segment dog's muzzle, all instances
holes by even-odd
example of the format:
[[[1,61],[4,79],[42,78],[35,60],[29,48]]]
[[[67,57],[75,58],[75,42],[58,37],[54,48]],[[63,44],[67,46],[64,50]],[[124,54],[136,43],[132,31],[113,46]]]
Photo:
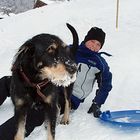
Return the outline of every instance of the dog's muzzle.
[[[70,65],[70,63],[64,64],[60,64],[62,63],[58,64],[56,65],[58,66],[46,67],[42,68],[40,74],[41,72],[40,77],[42,80],[47,79],[53,83],[54,85],[58,86],[62,86],[66,87],[68,86],[76,80],[76,76],[77,68],[76,64],[74,63]]]

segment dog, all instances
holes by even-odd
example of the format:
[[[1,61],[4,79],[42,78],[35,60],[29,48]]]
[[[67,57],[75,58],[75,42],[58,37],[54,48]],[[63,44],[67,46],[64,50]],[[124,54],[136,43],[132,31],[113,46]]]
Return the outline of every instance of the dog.
[[[15,108],[14,110],[15,114],[17,131],[14,137],[14,140],[24,140],[25,127],[26,121],[26,114],[28,109],[31,108],[34,103],[40,102],[44,108],[45,112],[45,122],[47,122],[48,140],[55,140],[55,133],[56,121],[59,110],[60,110],[58,101],[59,91],[60,86],[64,88],[65,102],[64,117],[63,115],[61,123],[66,124],[69,122],[70,100],[70,96],[72,91],[73,85],[74,80],[75,82],[76,76],[77,66],[75,62],[75,56],[78,45],[78,36],[76,31],[73,26],[67,23],[67,26],[71,32],[73,36],[73,43],[71,48],[63,42],[59,37],[51,34],[39,34],[28,40],[20,47],[14,58],[12,66],[12,76],[10,88],[10,92],[13,103]]]

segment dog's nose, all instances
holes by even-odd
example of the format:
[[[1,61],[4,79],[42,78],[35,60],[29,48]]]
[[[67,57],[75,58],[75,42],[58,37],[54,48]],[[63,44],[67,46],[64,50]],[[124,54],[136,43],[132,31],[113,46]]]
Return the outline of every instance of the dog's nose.
[[[72,64],[67,66],[66,65],[66,70],[71,74],[72,74],[76,73],[77,69],[77,68],[76,64]]]

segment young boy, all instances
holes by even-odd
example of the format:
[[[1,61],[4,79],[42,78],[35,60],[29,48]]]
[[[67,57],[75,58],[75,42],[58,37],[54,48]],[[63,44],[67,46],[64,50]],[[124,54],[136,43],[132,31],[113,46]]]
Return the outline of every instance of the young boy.
[[[101,113],[100,108],[102,104],[104,104],[109,92],[112,88],[112,75],[106,62],[104,58],[102,56],[101,58],[101,53],[99,53],[99,51],[102,47],[104,43],[105,39],[105,34],[103,30],[97,27],[94,27],[90,29],[85,37],[84,41],[81,44],[77,52],[77,57],[78,69],[77,76],[76,80],[74,84],[72,99],[72,103],[73,103],[75,107],[73,108],[77,109],[80,103],[84,101],[84,100],[91,92],[93,88],[96,79],[98,84],[98,88],[96,91],[96,95],[92,102],[93,102],[90,108],[89,109],[88,113],[93,113],[94,117],[99,117]]]
[[[77,49],[76,59],[78,66],[77,76],[76,80],[74,84],[73,90],[71,98],[72,105],[72,109],[77,109],[80,104],[80,103],[84,102],[85,98],[90,94],[93,88],[95,81],[97,80],[98,85],[98,89],[96,90],[96,94],[93,100],[92,99],[92,104],[88,111],[88,113],[93,113],[94,117],[99,117],[101,113],[100,108],[102,104],[104,104],[109,92],[112,88],[112,75],[106,62],[99,52],[103,45],[105,40],[105,34],[103,30],[97,27],[94,27],[90,29],[85,37],[84,41],[80,44],[78,50]],[[38,107],[36,110],[36,108],[32,108],[32,109],[28,111],[26,129],[26,136],[27,136],[33,131],[35,127],[40,125],[43,123],[44,117],[44,113],[43,109]],[[0,140],[12,140],[16,131],[16,127],[14,125],[15,120],[14,116],[0,126]],[[10,96],[9,91],[10,81],[10,77],[3,77],[0,81],[0,104],[2,104],[8,95],[9,96]],[[36,116],[38,117],[33,117]]]

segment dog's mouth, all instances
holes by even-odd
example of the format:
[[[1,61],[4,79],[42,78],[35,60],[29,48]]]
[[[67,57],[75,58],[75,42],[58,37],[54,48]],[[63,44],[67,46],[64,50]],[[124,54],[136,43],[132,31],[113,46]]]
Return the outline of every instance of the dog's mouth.
[[[58,79],[54,77],[53,77],[50,79],[52,83],[56,85],[56,86],[60,86],[67,87],[68,86],[76,80],[76,74],[72,75],[73,76],[69,75],[71,76],[68,75],[65,75],[61,77],[58,78]]]
[[[46,67],[42,68],[40,72],[41,74],[39,75],[42,80],[46,79],[46,78],[51,81],[51,82],[57,86],[62,86],[66,87],[68,86],[76,80],[76,72],[72,74],[71,74],[68,72],[63,64],[59,64],[56,66],[50,67]]]

